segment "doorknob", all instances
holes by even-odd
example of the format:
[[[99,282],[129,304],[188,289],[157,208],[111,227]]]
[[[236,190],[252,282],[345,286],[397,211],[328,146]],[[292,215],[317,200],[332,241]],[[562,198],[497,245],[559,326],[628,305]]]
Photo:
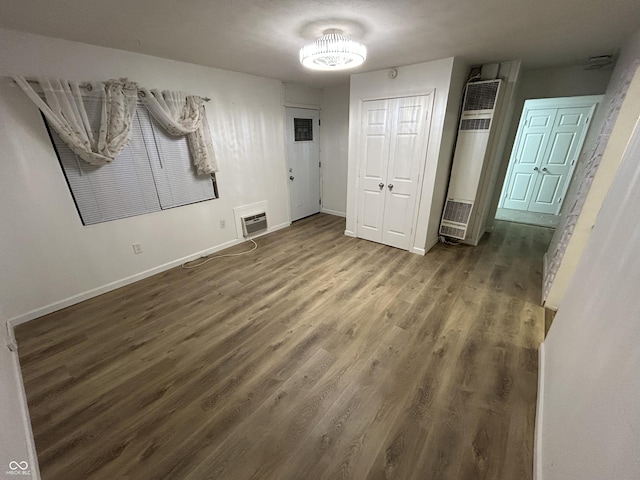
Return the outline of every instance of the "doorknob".
[[[379,184],[379,188],[382,189],[383,189],[384,185],[382,182],[380,183]]]
[[[545,172],[548,171],[546,167],[543,167],[542,170],[543,171]]]
[[[289,178],[292,182],[294,180],[294,176],[290,176]]]
[[[537,171],[540,169],[538,167],[533,167],[535,168],[532,170]]]
[[[393,188],[393,184],[388,184],[389,191],[390,190],[394,189]]]

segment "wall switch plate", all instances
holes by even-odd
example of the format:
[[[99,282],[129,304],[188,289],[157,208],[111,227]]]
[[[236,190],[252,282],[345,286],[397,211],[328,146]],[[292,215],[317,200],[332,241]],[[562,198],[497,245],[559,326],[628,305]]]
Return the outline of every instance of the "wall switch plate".
[[[220,228],[222,229],[226,228],[226,221],[225,219],[221,219],[219,223],[220,223]]]
[[[140,243],[136,243],[131,245],[135,254],[139,254],[143,253],[142,246]]]

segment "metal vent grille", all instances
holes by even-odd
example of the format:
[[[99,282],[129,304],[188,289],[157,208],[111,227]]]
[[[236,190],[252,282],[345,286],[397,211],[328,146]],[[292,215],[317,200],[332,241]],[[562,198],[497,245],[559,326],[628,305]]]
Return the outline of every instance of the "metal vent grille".
[[[313,128],[312,119],[302,118],[294,118],[294,141],[313,141]]]
[[[486,110],[490,110],[494,108],[500,81],[495,81],[475,83],[468,84],[467,91],[465,96],[464,111]]]
[[[471,213],[473,203],[464,203],[457,201],[448,200],[445,208],[443,216],[443,220],[464,224],[468,223]]]
[[[465,240],[466,233],[473,206],[473,202],[453,200],[447,200],[445,207],[439,232],[442,235],[462,240]]]
[[[446,236],[464,240],[467,229],[454,227],[443,225],[440,230],[440,234]]]
[[[265,211],[257,214],[243,217],[241,217],[243,232],[244,236],[248,236],[267,229],[267,220]]]
[[[491,121],[488,117],[484,119],[462,119],[460,126],[460,130],[489,130],[490,125]]]

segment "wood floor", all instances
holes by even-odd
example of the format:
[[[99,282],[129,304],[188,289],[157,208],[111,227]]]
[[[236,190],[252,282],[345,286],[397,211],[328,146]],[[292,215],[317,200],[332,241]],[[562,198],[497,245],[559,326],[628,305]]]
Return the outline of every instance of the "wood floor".
[[[539,307],[542,261],[552,231],[543,228],[502,222],[478,247],[437,245],[425,257],[343,235],[345,219],[318,214],[258,240],[258,250],[246,256],[217,259],[196,270],[174,269],[20,326],[17,330],[21,362],[43,480],[136,479],[232,480],[375,479],[505,479],[531,479],[537,375],[537,349],[544,333],[544,309]]]

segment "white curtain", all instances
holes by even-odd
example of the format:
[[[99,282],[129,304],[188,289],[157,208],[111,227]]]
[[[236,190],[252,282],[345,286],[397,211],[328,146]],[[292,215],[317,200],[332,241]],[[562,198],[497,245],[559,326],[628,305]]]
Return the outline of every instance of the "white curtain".
[[[102,107],[101,120],[97,136],[93,132],[88,120],[78,83],[64,80],[39,78],[38,81],[44,93],[44,101],[23,76],[13,76],[15,81],[43,113],[51,125],[73,152],[85,161],[93,165],[105,165],[113,161],[130,140],[137,101],[137,85],[124,79],[110,80],[103,84],[95,84],[101,89]]]
[[[188,145],[198,174],[207,174],[219,171],[214,152],[208,123],[204,107],[204,101],[201,97],[188,95],[180,92],[151,90],[140,88],[140,97],[152,115],[170,135],[187,135]]]

